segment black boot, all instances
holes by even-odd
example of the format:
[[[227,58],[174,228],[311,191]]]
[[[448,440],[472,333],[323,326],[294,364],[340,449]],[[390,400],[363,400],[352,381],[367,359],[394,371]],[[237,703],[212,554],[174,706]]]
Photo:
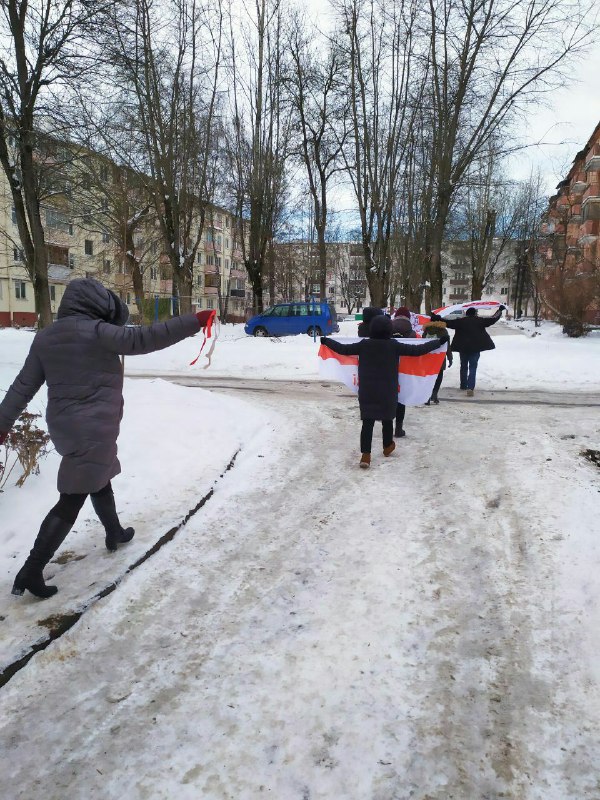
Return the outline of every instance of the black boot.
[[[435,405],[439,404],[439,401],[437,393],[436,393],[432,395],[431,400]]]
[[[43,574],[43,569],[51,559],[68,534],[74,523],[65,521],[51,511],[43,521],[32,549],[25,563],[15,578],[11,594],[22,595],[26,589],[39,598],[47,598],[57,593],[57,587],[45,585]]]
[[[108,487],[90,496],[94,509],[105,529],[106,534],[105,541],[106,548],[112,552],[116,551],[119,544],[123,544],[132,540],[135,532],[133,528],[123,529],[117,516],[113,491],[109,483]]]

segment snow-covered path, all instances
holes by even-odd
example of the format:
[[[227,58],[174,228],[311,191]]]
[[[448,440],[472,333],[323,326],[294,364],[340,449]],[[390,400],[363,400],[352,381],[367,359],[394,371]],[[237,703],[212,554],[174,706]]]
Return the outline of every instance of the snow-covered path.
[[[357,469],[358,419],[355,400],[339,389],[316,400],[311,392],[291,398],[261,393],[255,399],[272,412],[272,426],[247,444],[209,502],[168,545],[87,613],[69,633],[38,655],[0,693],[0,748],[3,754],[2,795],[11,800],[157,799],[248,800],[270,796],[282,800],[485,800],[596,800],[600,796],[599,589],[588,579],[599,559],[596,535],[600,474],[578,456],[590,433],[598,433],[597,409],[457,403],[407,410],[407,436],[389,460],[374,449],[374,464],[367,474]]]

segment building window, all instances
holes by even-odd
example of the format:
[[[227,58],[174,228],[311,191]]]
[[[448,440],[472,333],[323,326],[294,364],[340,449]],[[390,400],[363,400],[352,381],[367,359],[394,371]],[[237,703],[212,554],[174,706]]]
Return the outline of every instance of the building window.
[[[151,243],[150,250],[153,255],[157,254],[158,248],[158,242],[154,239]]]
[[[202,263],[202,254],[203,253],[199,252],[197,254],[197,264],[201,265]]]
[[[85,240],[84,245],[84,249],[85,255],[92,256],[93,254],[93,241],[91,240]]]
[[[51,302],[55,302],[56,298],[56,289],[55,285],[50,285],[49,288],[50,294],[50,298]]]
[[[21,248],[14,247],[13,249],[13,253],[14,261],[17,262],[24,262],[24,252]]]
[[[201,309],[202,307],[202,298],[197,298],[196,304],[198,309]]]
[[[197,287],[201,287],[202,285],[202,274],[198,275],[196,281]]]
[[[73,254],[69,254],[68,260],[69,262],[69,267],[70,269],[74,269],[75,267],[75,258]]]
[[[229,238],[226,238],[225,241],[225,247],[228,251],[230,247],[230,242]]]
[[[218,269],[222,268],[221,267],[221,257],[219,256],[215,256],[215,264]]]
[[[110,234],[105,232],[103,233],[102,234],[102,242],[105,243],[105,244],[110,243]]]
[[[507,295],[508,293],[508,287],[502,287],[500,293],[502,295]]]
[[[158,278],[158,272],[157,268],[151,266],[150,271],[150,276],[151,280],[156,281]]]
[[[126,301],[127,305],[131,304],[131,296],[130,292],[127,292],[126,299]]]
[[[12,218],[12,223],[16,225],[17,223],[17,218],[16,209],[13,205],[12,207],[12,212],[11,210]]]
[[[47,227],[53,229],[61,230],[66,232],[69,228],[69,224],[63,212],[53,208],[47,208],[45,214]]]
[[[214,256],[212,255],[207,255],[206,260],[206,265],[209,266],[214,266]]]
[[[68,233],[71,235],[75,234],[74,233],[74,226],[72,222],[69,222],[68,227]]]
[[[205,286],[211,288],[219,288],[220,284],[220,277],[216,274],[210,273],[205,275]]]
[[[207,309],[213,309],[213,302],[214,302],[212,298],[207,298]]]
[[[230,221],[229,217],[226,216],[225,219],[225,227],[228,228],[230,227]]]
[[[104,165],[103,164],[100,168],[100,177],[101,181],[106,182],[109,180],[109,171],[108,166]]]
[[[103,262],[103,273],[106,274],[110,274],[111,272],[111,261],[108,259],[104,259]]]
[[[14,280],[15,292],[15,296],[17,300],[26,300],[26,285],[25,281]]]

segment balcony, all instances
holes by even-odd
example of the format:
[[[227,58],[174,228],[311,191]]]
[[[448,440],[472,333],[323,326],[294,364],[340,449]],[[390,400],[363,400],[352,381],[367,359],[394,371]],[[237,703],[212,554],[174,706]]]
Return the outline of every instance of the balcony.
[[[470,286],[470,280],[467,278],[461,279],[455,278],[450,280],[449,282],[451,286],[460,286],[465,287],[466,291],[466,287]]]
[[[572,195],[579,196],[587,189],[588,185],[587,177],[585,172],[580,172],[576,174],[575,179],[570,188]]]
[[[244,298],[245,296],[245,289],[232,289],[234,288],[230,289],[230,297],[237,298]]]
[[[582,206],[584,224],[590,220],[595,220],[600,218],[600,196],[591,196],[586,198]]]
[[[590,149],[586,155],[586,161],[584,167],[585,173],[600,171],[600,144],[596,143]]]
[[[236,267],[232,267],[230,271],[230,274],[231,278],[237,278],[242,279],[246,278],[246,271],[242,269],[240,269]]]
[[[458,302],[461,301],[465,301],[469,299],[468,293],[464,292],[466,293],[454,293],[449,295],[449,300]]]
[[[580,227],[580,235],[578,239],[578,243],[579,247],[591,244],[597,239],[600,232],[600,219],[589,219]]]

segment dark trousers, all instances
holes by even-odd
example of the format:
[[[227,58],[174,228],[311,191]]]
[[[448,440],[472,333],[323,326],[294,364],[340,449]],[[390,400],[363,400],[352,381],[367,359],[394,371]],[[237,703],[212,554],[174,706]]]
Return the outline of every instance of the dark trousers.
[[[360,439],[361,453],[371,453],[373,432],[376,419],[363,419]],[[383,447],[389,446],[393,441],[393,420],[382,420],[382,429]]]
[[[440,369],[435,382],[432,392],[431,399],[437,398],[438,392],[441,386],[443,379],[444,373],[444,369]]]
[[[64,494],[60,494],[58,503],[52,508],[50,513],[53,513],[61,519],[73,525],[88,495],[86,494]],[[103,498],[112,494],[112,487],[110,481],[105,487],[97,492],[90,494],[93,504],[95,500]]]
[[[397,403],[397,406],[395,424],[396,430],[401,430],[403,427],[404,417],[405,419],[406,406],[401,403]]]
[[[478,361],[480,356],[480,352],[476,352],[460,353],[460,389],[475,389],[476,376]]]

